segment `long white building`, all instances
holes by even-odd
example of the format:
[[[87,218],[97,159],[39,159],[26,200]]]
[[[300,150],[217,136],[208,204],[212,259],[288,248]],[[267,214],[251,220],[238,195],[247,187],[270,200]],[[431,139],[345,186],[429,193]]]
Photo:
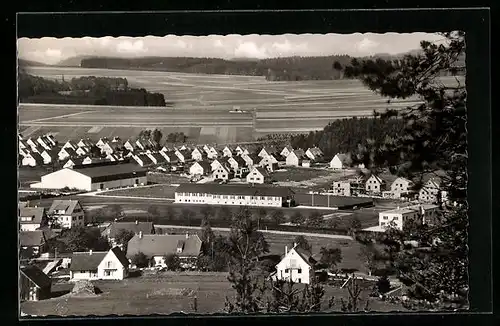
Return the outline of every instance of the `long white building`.
[[[432,224],[437,216],[439,208],[439,205],[424,204],[419,205],[397,208],[392,210],[384,211],[379,213],[379,227],[381,230],[386,228],[392,226],[397,229],[403,230],[404,226],[408,221],[413,220],[418,223],[428,224]]]
[[[114,164],[90,167],[72,168],[65,168],[48,174],[41,177],[41,183],[31,184],[30,187],[44,189],[61,189],[67,187],[71,189],[76,189],[89,191],[110,189],[114,188],[147,184],[147,171],[136,164]]]
[[[293,191],[288,188],[279,187],[239,185],[199,184],[182,184],[175,190],[175,203],[184,204],[199,204],[222,205],[256,206],[265,207],[274,207],[293,206]]]

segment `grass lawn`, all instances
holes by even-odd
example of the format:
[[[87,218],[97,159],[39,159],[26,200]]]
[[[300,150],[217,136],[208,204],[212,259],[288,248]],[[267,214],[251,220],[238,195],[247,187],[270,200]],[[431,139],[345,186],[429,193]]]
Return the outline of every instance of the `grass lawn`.
[[[29,188],[29,184],[32,183],[36,182],[40,182],[42,176],[44,175],[52,172],[52,168],[47,166],[35,167],[29,167],[23,166],[18,168],[18,171],[19,181],[21,185],[21,188]]]
[[[154,185],[142,187],[130,188],[114,190],[102,192],[102,195],[107,196],[114,196],[133,197],[156,198],[168,198],[173,199],[174,197],[176,187],[169,184],[162,184],[158,185]]]
[[[188,178],[180,176],[181,175],[175,174],[156,172],[149,172],[147,176],[149,182],[157,183],[162,184],[177,184],[189,182]]]
[[[197,297],[198,314],[223,312],[225,296],[233,298],[234,292],[224,273],[217,274],[211,273],[195,275],[189,274],[175,274],[167,273],[167,275],[153,276],[144,276],[126,279],[122,281],[95,281],[96,286],[103,292],[99,296],[82,298],[64,296],[36,302],[21,302],[21,310],[24,314],[42,316],[52,315],[67,316],[71,315],[80,316],[96,315],[100,316],[113,314],[118,315],[135,315],[168,314],[177,312],[194,313],[193,307],[194,297]],[[340,297],[346,297],[346,289],[325,285],[324,308],[328,307],[326,301],[333,295],[336,299],[333,311],[340,311]],[[378,311],[391,311],[404,310],[400,306],[379,302],[374,299],[370,299],[370,309]],[[364,303],[368,298],[368,291],[364,291],[361,297]]]
[[[286,167],[283,169],[287,171],[277,171],[272,173],[272,179],[276,181],[276,182],[280,182],[284,181],[286,182],[290,181],[294,181],[298,182],[329,175],[333,173],[327,170],[321,169],[306,168],[294,167]]]

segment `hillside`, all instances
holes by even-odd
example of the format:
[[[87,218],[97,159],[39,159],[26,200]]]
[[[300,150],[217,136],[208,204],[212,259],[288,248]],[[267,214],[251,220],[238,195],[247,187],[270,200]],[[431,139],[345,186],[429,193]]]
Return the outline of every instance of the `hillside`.
[[[47,66],[49,65],[38,62],[30,60],[27,60],[19,58],[18,61],[18,66],[21,67],[38,66]]]
[[[61,67],[80,67],[81,62],[82,60],[94,57],[95,56],[87,55],[80,55],[82,56],[77,56],[68,58],[61,61],[56,64],[54,64],[54,66]]]

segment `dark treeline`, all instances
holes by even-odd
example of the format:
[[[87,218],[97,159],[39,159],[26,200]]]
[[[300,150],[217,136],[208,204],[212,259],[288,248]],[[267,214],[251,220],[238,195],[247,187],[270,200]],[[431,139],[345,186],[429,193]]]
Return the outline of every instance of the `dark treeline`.
[[[330,123],[322,131],[311,132],[308,134],[302,134],[291,137],[291,145],[295,148],[301,148],[305,149],[316,146],[324,152],[326,157],[332,157],[338,153],[352,153],[357,151],[359,144],[364,145],[370,139],[377,141],[383,140],[387,137],[392,137],[398,134],[402,129],[403,125],[403,121],[399,119],[394,119],[386,121],[376,118],[355,118],[336,120]]]
[[[74,78],[69,81],[61,80],[63,81],[51,80],[31,75],[24,72],[20,72],[18,86],[19,84],[18,92],[20,101],[26,103],[68,104],[99,105],[136,106],[166,106],[165,100],[163,94],[155,93],[151,93],[144,89],[137,89],[128,87],[128,81],[124,78],[113,78],[88,76],[84,77]]]
[[[336,56],[316,57],[294,57],[276,58],[260,60],[228,60],[213,58],[188,58],[184,57],[176,58],[163,58],[155,57],[128,59],[120,58],[89,58],[81,60],[81,68],[131,69],[166,71],[189,73],[214,74],[264,76],[268,80],[279,81],[312,80],[324,80],[341,79],[341,73],[332,67],[333,62],[338,61],[344,64],[348,64],[352,58],[346,55],[340,55]]]

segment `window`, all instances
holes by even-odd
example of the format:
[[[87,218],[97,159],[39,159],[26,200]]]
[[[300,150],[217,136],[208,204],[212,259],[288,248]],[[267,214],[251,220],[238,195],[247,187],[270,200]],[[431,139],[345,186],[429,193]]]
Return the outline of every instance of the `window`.
[[[112,266],[112,261],[108,261],[106,264],[107,269],[108,268],[111,268]]]
[[[301,283],[301,278],[298,278],[298,283]]]
[[[383,219],[386,220],[388,219],[388,216],[383,216]]]
[[[266,197],[262,196],[260,198],[261,200],[265,200]]]
[[[300,274],[301,274],[302,270],[300,267],[297,272]]]
[[[101,183],[99,186],[100,190],[103,190],[104,188],[104,184]]]
[[[289,271],[289,269],[287,267],[285,270],[285,273],[288,273]]]
[[[104,270],[104,275],[107,276],[111,276],[112,275],[112,271],[108,270],[106,270],[105,272]]]
[[[392,219],[394,220],[398,220],[398,217],[396,216]]]

